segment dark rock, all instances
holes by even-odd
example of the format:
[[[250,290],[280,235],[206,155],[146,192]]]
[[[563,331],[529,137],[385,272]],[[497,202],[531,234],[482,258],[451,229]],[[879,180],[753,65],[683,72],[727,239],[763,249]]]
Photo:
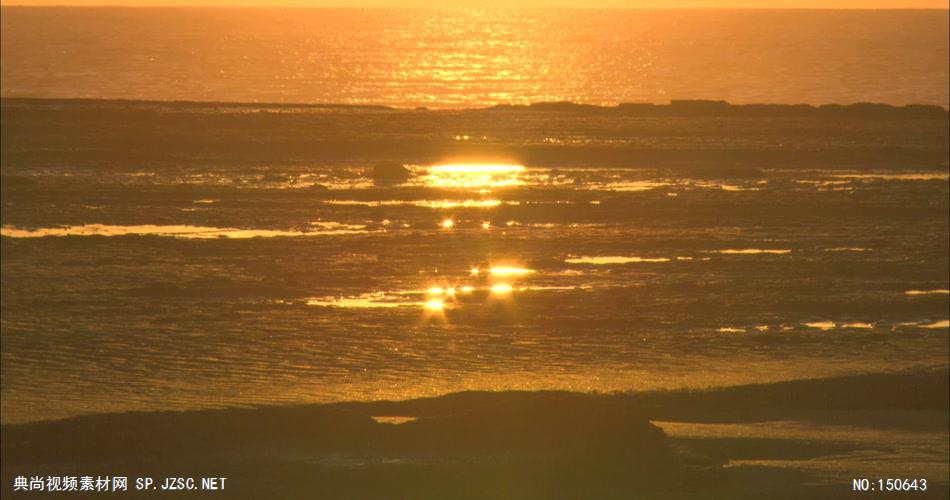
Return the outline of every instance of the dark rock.
[[[411,174],[408,168],[401,164],[396,162],[385,162],[377,164],[373,167],[372,176],[374,183],[382,185],[398,184],[406,181],[410,178]]]

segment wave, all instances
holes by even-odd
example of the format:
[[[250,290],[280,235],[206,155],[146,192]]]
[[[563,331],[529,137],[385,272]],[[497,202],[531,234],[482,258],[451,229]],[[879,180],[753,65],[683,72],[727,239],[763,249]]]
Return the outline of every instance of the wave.
[[[0,100],[0,107],[7,137],[28,137],[30,141],[6,140],[0,148],[5,170],[34,166],[60,167],[64,165],[91,167],[142,165],[166,169],[189,165],[330,165],[395,161],[414,165],[461,158],[489,161],[502,159],[527,166],[631,167],[662,166],[717,172],[727,168],[740,173],[751,168],[883,168],[947,170],[947,111],[939,106],[867,104],[813,106],[805,105],[735,105],[720,101],[674,101],[667,105],[631,104],[603,107],[569,103],[552,103],[459,110],[420,110],[316,104],[308,105],[9,98]],[[57,123],[55,134],[47,125]]]

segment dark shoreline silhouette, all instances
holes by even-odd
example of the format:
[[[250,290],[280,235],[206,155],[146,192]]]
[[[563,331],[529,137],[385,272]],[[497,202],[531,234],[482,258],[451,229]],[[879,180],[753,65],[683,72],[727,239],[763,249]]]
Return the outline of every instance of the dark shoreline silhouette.
[[[721,468],[731,453],[742,458],[813,458],[860,450],[855,445],[835,441],[772,439],[671,439],[649,421],[656,420],[709,423],[762,422],[796,420],[834,425],[919,432],[946,431],[948,419],[948,372],[863,375],[706,390],[599,395],[553,391],[468,392],[406,401],[385,401],[175,412],[140,412],[93,415],[3,427],[3,477],[9,485],[16,474],[66,473],[147,474],[217,474],[231,478],[229,498],[328,496],[341,498],[571,498],[580,495],[622,499],[635,490],[651,498],[756,498],[767,488],[776,488],[778,498],[814,497],[833,498],[848,494],[851,483],[842,477],[839,485],[809,485],[800,471],[751,467]],[[946,478],[931,477],[929,490],[921,498],[938,498],[947,491]],[[396,425],[372,421],[371,416],[413,417],[417,419]]]
[[[736,104],[723,100],[691,99],[673,99],[667,104],[647,102],[627,102],[610,105],[585,104],[568,101],[540,102],[522,105],[518,104],[501,104],[489,106],[454,108],[428,108],[424,107],[408,108],[383,105],[334,103],[230,102],[225,101],[149,100],[125,99],[62,98],[5,97],[1,100],[11,105],[46,106],[53,107],[90,105],[125,108],[130,107],[151,108],[174,107],[178,108],[251,109],[264,111],[270,109],[280,110],[329,109],[356,110],[429,111],[521,110],[584,113],[599,113],[653,116],[675,116],[690,115],[713,116],[737,116],[788,115],[805,116],[818,114],[861,117],[946,118],[950,112],[941,106],[929,104],[894,105],[874,102],[859,102],[847,104],[833,103],[816,105],[803,103],[797,104],[757,103]]]

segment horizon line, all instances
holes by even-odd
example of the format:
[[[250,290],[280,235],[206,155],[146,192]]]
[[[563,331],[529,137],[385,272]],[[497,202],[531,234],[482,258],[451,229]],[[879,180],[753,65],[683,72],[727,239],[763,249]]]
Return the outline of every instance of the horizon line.
[[[791,107],[806,107],[817,109],[824,107],[850,107],[859,105],[885,106],[897,109],[911,107],[927,107],[938,108],[950,114],[950,108],[941,104],[919,102],[900,104],[876,101],[831,102],[821,103],[793,102],[734,102],[722,99],[684,98],[669,99],[665,102],[659,101],[624,101],[613,103],[593,103],[564,100],[560,101],[537,101],[526,103],[499,103],[460,107],[444,107],[435,103],[431,105],[398,105],[382,103],[370,103],[275,101],[240,101],[172,99],[114,98],[92,97],[6,96],[0,95],[0,101],[57,101],[153,104],[168,104],[206,106],[269,107],[307,107],[316,108],[325,107],[342,108],[346,107],[386,109],[396,111],[416,110],[439,111],[456,111],[483,110],[499,108],[526,108],[555,105],[588,108],[614,109],[627,106],[662,107],[689,104],[704,104],[723,105],[727,107],[762,106]]]
[[[487,6],[473,5],[446,6],[406,5],[399,6],[385,5],[368,5],[360,6],[344,5],[318,5],[276,4],[272,5],[250,4],[221,5],[217,4],[171,4],[133,5],[113,3],[82,5],[12,3],[0,1],[0,7],[51,9],[94,9],[105,8],[128,9],[272,9],[383,10],[579,10],[653,11],[826,11],[950,11],[950,6],[944,7],[850,7],[846,6],[828,7],[751,7],[684,6],[662,7],[641,6],[637,7],[609,6],[566,6],[562,5],[542,6]]]

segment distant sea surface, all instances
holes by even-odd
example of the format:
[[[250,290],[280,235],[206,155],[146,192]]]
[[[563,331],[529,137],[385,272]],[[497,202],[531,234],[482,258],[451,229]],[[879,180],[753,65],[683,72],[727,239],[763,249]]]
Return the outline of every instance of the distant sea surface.
[[[640,11],[550,10],[498,11],[450,10],[2,8],[2,97],[70,97],[169,100],[378,104],[397,106],[463,107],[565,100],[597,104],[703,98],[724,99],[737,103],[849,103],[862,101],[948,105],[948,24],[946,11]]]

